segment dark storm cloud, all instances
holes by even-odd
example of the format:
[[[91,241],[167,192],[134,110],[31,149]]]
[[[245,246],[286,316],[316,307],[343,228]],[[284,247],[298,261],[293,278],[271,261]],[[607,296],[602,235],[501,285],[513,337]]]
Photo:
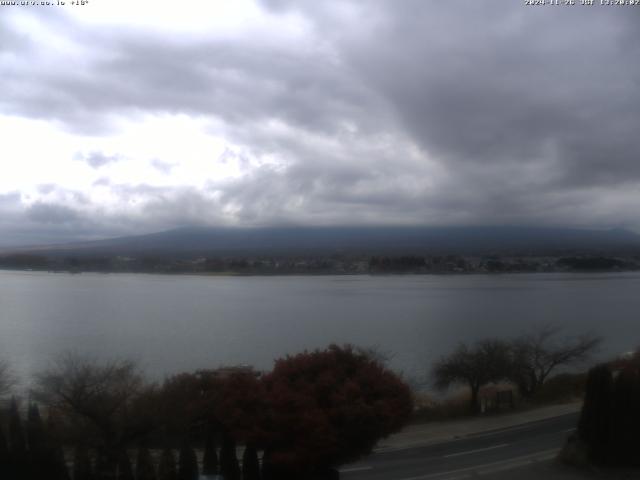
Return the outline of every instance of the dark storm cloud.
[[[69,207],[66,203],[56,202],[39,202],[29,205],[21,203],[22,196],[18,191],[7,194],[0,194],[0,228],[3,232],[0,242],[0,248],[17,246],[64,242],[76,240],[89,240],[135,234],[141,234],[164,229],[170,226],[178,226],[199,224],[206,225],[205,219],[213,220],[208,214],[212,206],[211,199],[191,188],[159,188],[146,185],[116,185],[111,186],[115,194],[119,194],[130,203],[128,208],[106,209],[101,207],[81,209]],[[217,225],[225,224],[222,219],[218,219]]]
[[[155,196],[145,203],[142,208],[142,216],[153,231],[169,225],[176,226],[201,225],[220,225],[226,223],[222,216],[215,213],[219,210],[216,200],[194,189],[188,188],[179,188],[170,190],[164,189],[162,193]]]
[[[640,29],[629,9],[595,7],[526,8],[519,2],[490,1],[486,2],[453,1],[449,2],[406,1],[401,9],[390,2],[372,2],[365,8],[376,11],[374,25],[339,38],[342,50],[363,81],[390,101],[406,127],[425,149],[458,168],[481,168],[493,164],[521,164],[555,158],[555,179],[562,186],[589,186],[640,179],[640,136],[634,131],[640,106],[640,65],[638,61]],[[319,21],[336,18],[325,12],[340,8],[337,2],[324,2],[323,14],[318,14],[318,7],[305,5]],[[300,7],[299,2],[264,2],[278,9]]]
[[[385,218],[385,223],[414,223],[417,210],[407,210],[411,203],[401,190],[389,188],[383,189],[373,187],[364,191],[355,191],[349,187],[354,185],[346,179],[328,176],[326,171],[316,178],[308,176],[310,172],[301,167],[289,169],[283,172],[267,168],[255,170],[251,176],[227,182],[222,187],[221,203],[233,209],[238,220],[243,223],[253,225],[262,225],[291,223],[307,225],[363,224],[380,223],[380,217]],[[421,211],[425,208],[423,204],[417,205]]]
[[[184,220],[260,224],[283,222],[312,223],[429,223],[433,224],[564,223],[587,226],[638,225],[635,209],[640,183],[640,137],[637,133],[637,117],[640,110],[640,27],[634,7],[563,7],[527,8],[520,2],[490,0],[433,2],[407,0],[401,3],[380,0],[304,2],[265,0],[261,3],[274,14],[295,11],[311,23],[308,41],[288,43],[269,38],[245,39],[180,38],[172,35],[102,27],[89,30],[60,17],[53,26],[79,44],[96,46],[94,55],[77,70],[0,62],[8,87],[0,97],[0,106],[10,113],[55,121],[71,132],[108,133],[118,116],[134,119],[145,113],[183,114],[217,121],[216,132],[242,148],[238,151],[227,150],[219,160],[239,163],[243,174],[230,180],[209,182],[209,190],[113,184],[107,179],[97,181],[120,199],[140,206],[130,218],[143,218],[149,228],[163,228]],[[0,50],[37,58],[33,48],[10,29],[0,33]],[[98,153],[82,158],[95,169],[117,159]],[[153,167],[169,176],[172,164],[152,159]],[[275,165],[251,162],[264,156],[278,158]]]
[[[176,187],[156,186],[143,183],[111,183],[106,186],[112,195],[117,197],[119,204],[127,206],[102,213],[102,223],[110,228],[123,228],[140,232],[158,230],[172,226],[178,225],[201,224],[205,225],[214,222],[224,222],[224,218],[216,213],[221,207],[217,200],[206,192],[202,192],[194,187]]]
[[[263,2],[278,12],[294,9],[316,20],[319,29],[333,36],[345,61],[368,87],[387,101],[408,134],[448,171],[447,179],[434,194],[424,197],[438,217],[454,222],[515,223],[556,223],[605,226],[620,225],[639,226],[634,208],[640,191],[640,136],[635,133],[640,105],[640,64],[635,60],[639,53],[640,24],[630,8],[592,7],[526,8],[518,2],[432,2],[406,1],[401,9],[390,2],[326,2],[310,4],[280,0]],[[368,24],[355,25],[351,31],[334,26],[346,4],[360,10],[361,17],[374,19]]]
[[[373,102],[369,92],[324,52],[299,50],[291,46],[246,40],[219,40],[204,39],[185,42],[161,33],[154,35],[127,30],[89,29],[72,23],[58,27],[76,43],[95,45],[96,56],[88,61],[84,73],[49,66],[37,70],[38,83],[30,82],[29,90],[21,87],[35,72],[25,65],[5,65],[8,92],[3,102],[6,110],[16,114],[57,121],[73,132],[108,133],[113,127],[111,115],[137,115],[141,113],[180,113],[215,116],[233,124],[262,119],[277,118],[315,130],[335,131],[337,122],[346,117],[358,116],[365,117],[364,112]],[[13,52],[17,55],[34,56],[33,50],[27,46],[16,45]]]
[[[27,218],[37,223],[54,224],[68,224],[77,222],[80,218],[80,216],[76,210],[63,205],[38,202],[29,207],[26,212]]]
[[[636,62],[638,47],[626,47],[625,40],[635,27],[621,20],[624,13],[600,8],[537,12],[525,11],[519,4],[516,11],[503,14],[502,21],[495,22],[497,4],[467,4],[468,17],[456,17],[449,9],[456,7],[448,4],[442,15],[432,15],[420,4],[414,3],[415,10],[423,8],[421,26],[400,34],[400,27],[413,23],[407,18],[396,18],[378,33],[383,39],[374,59],[357,47],[352,51],[356,61],[369,78],[392,100],[416,139],[427,149],[448,160],[483,167],[488,163],[523,165],[550,158],[557,160],[557,179],[562,186],[599,184],[640,179],[640,165],[635,159],[640,151],[640,137],[633,132],[634,119],[640,109],[639,81],[640,65]],[[438,36],[447,36],[446,27],[456,41],[438,42]],[[411,63],[405,60],[404,55],[412,58]]]

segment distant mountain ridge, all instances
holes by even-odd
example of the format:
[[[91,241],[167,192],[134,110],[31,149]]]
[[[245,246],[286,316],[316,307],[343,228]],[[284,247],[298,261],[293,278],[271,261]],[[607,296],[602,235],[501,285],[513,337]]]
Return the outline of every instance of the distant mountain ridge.
[[[467,254],[534,255],[577,253],[591,253],[640,252],[640,235],[624,229],[600,230],[547,227],[492,226],[462,227],[295,227],[225,228],[188,227],[144,235],[121,237],[103,240],[36,247],[20,250],[49,255],[137,255],[146,254],[183,256],[204,255],[250,256],[267,255],[321,255],[344,254],[391,255]]]

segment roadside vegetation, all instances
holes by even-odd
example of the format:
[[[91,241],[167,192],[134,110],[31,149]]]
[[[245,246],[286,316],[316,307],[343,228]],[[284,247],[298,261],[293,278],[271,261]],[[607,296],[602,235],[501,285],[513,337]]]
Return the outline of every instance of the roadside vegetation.
[[[442,393],[450,392],[446,397],[436,400],[432,397],[418,396],[414,420],[419,422],[448,419],[468,415],[509,410],[542,404],[580,399],[583,395],[586,374],[574,370],[585,365],[601,345],[601,338],[591,333],[570,337],[562,337],[560,328],[545,325],[536,328],[530,332],[512,339],[488,338],[479,340],[471,344],[461,343],[451,353],[440,358],[430,370],[434,387]]]
[[[74,354],[64,354],[36,377],[25,401],[15,398],[16,380],[7,363],[0,363],[0,395],[8,406],[0,412],[0,471],[0,478],[27,480],[46,477],[55,480],[196,480],[199,474],[221,474],[226,479],[338,479],[336,468],[370,453],[379,440],[399,430],[407,423],[443,420],[581,398],[587,391],[580,436],[590,457],[611,459],[611,453],[599,453],[602,432],[593,433],[611,418],[631,407],[626,398],[640,401],[640,356],[616,366],[597,367],[588,374],[576,372],[576,368],[585,364],[600,345],[600,338],[592,334],[562,338],[559,329],[545,326],[513,339],[490,338],[459,346],[438,360],[431,370],[434,387],[450,394],[439,402],[422,393],[413,392],[404,380],[386,367],[388,356],[374,349],[331,345],[326,349],[279,358],[270,372],[259,372],[249,367],[230,367],[175,374],[158,383],[148,382],[135,363],[124,360],[100,362]]]
[[[597,365],[590,369],[587,376],[585,395],[577,432],[571,436],[561,454],[561,459],[568,463],[583,467],[592,465],[614,467],[640,467],[640,445],[637,439],[637,435],[640,428],[640,350],[621,358]]]
[[[95,480],[118,479],[196,480],[199,474],[221,474],[226,480],[277,479],[337,479],[337,467],[371,452],[378,440],[402,428],[413,412],[412,393],[403,380],[366,351],[350,346],[331,345],[328,349],[302,353],[277,360],[272,372],[260,373],[246,366],[183,373],[172,376],[160,384],[147,383],[134,363],[127,361],[99,362],[73,354],[65,354],[38,376],[26,402],[11,400],[0,421],[0,477],[27,480],[46,478],[53,480]],[[203,458],[199,462],[196,449]]]

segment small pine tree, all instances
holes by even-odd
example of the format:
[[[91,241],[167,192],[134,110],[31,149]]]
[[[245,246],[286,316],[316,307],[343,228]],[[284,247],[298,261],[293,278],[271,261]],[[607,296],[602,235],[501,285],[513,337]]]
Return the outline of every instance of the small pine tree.
[[[117,475],[117,480],[134,480],[133,472],[130,460],[127,453],[124,449],[120,454],[118,458]]]
[[[36,457],[41,460],[46,454],[46,437],[43,422],[37,404],[31,404],[28,409],[27,424],[27,436],[29,448],[32,458]]]
[[[261,478],[263,480],[297,480],[302,477],[287,469],[273,461],[271,453],[267,450],[265,450],[262,461]]]
[[[242,472],[242,480],[260,480],[260,467],[256,449],[253,445],[249,444],[246,447],[243,453]]]
[[[73,480],[94,480],[94,477],[91,463],[88,451],[85,446],[76,446],[74,453],[73,476]]]
[[[71,480],[71,476],[70,476],[68,467],[65,461],[57,465],[55,472],[56,472],[51,478],[55,480]]]
[[[64,451],[61,445],[57,444],[52,444],[51,449],[51,470],[48,478],[51,480],[71,480],[65,457]]]
[[[98,450],[95,466],[94,475],[97,480],[113,480],[116,478],[117,462],[114,464],[113,458],[104,449]]]
[[[269,450],[264,450],[263,455],[261,469],[261,476],[262,480],[276,480],[276,476],[273,471],[273,465],[271,459],[271,455]]]
[[[198,463],[195,451],[187,442],[181,448],[179,453],[178,476],[178,480],[198,480]]]
[[[4,435],[1,426],[0,429],[0,478],[10,478],[9,465],[10,467],[10,458],[9,449]]]
[[[236,445],[234,439],[229,434],[224,433],[220,457],[220,472],[225,480],[240,480],[241,474],[236,453]]]
[[[99,449],[96,454],[94,466],[94,476],[96,480],[111,480],[109,473],[108,463],[105,455],[102,449]]]
[[[177,480],[177,471],[175,459],[174,455],[171,449],[165,448],[161,455],[158,467],[158,480]]]
[[[25,437],[16,399],[12,397],[9,413],[9,428],[8,433],[10,458],[8,467],[9,471],[9,478],[14,478],[18,480],[26,479],[31,476],[31,467],[28,456]]]
[[[26,426],[30,475],[34,478],[43,478],[48,475],[52,466],[52,458],[50,450],[48,447],[48,441],[43,422],[36,404],[30,404],[28,410]]]
[[[48,471],[47,474],[47,480],[70,480],[70,475],[67,466],[66,460],[62,446],[58,440],[58,428],[55,417],[49,411],[44,434],[44,447],[46,451],[46,463]]]
[[[27,450],[26,443],[21,420],[16,399],[12,397],[9,416],[9,435],[10,449],[12,456],[20,461],[24,459]]]
[[[151,455],[149,451],[146,447],[139,448],[136,463],[136,480],[156,480],[156,474],[155,469]]]
[[[218,473],[218,459],[214,435],[210,433],[207,437],[205,443],[205,448],[203,458],[203,462],[202,471],[203,475],[214,475]]]

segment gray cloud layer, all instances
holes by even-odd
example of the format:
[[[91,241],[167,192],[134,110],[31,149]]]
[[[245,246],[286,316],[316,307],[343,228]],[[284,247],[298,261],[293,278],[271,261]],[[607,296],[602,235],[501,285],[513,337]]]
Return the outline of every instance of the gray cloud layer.
[[[74,159],[84,162],[92,168],[97,169],[106,165],[117,162],[123,160],[123,157],[119,155],[108,155],[102,152],[97,151],[93,151],[88,153],[77,153]]]
[[[225,135],[252,156],[276,155],[282,164],[250,168],[240,178],[210,183],[207,190],[114,185],[104,178],[97,184],[127,199],[134,189],[143,206],[130,215],[142,215],[148,228],[163,228],[190,222],[226,222],[255,225],[283,222],[313,223],[556,224],[639,227],[635,206],[640,186],[640,137],[636,121],[640,110],[640,25],[632,8],[566,7],[529,8],[507,0],[427,2],[419,0],[365,2],[346,1],[303,2],[264,0],[262,6],[276,14],[294,11],[310,22],[309,43],[289,44],[272,39],[243,40],[185,39],[133,30],[87,29],[61,16],[51,21],[75,40],[96,50],[80,69],[44,68],[28,63],[0,63],[8,87],[0,96],[0,109],[13,114],[52,121],[75,133],[109,134],[115,117],[152,113],[179,113],[211,119],[223,125]],[[26,39],[1,18],[0,51],[35,58],[42,54],[35,39]],[[34,221],[48,217],[53,224],[83,213],[65,205],[32,205],[25,215]],[[94,169],[120,158],[95,152],[82,157]],[[155,159],[153,166],[169,176],[173,165]]]

